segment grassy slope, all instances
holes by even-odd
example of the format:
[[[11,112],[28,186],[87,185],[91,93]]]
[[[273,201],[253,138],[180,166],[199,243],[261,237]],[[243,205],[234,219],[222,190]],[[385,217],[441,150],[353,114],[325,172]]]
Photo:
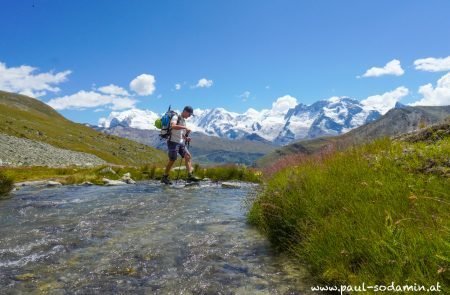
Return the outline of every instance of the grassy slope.
[[[0,91],[0,132],[19,137],[45,142],[57,147],[77,151],[93,154],[101,158],[110,163],[122,165],[142,165],[146,163],[163,163],[166,159],[165,153],[150,147],[125,139],[114,136],[103,134],[81,124],[77,124],[66,119],[54,110],[45,104],[35,99],[20,95]]]
[[[329,155],[320,161],[303,162],[303,165],[282,170],[270,180],[265,190],[255,202],[249,214],[249,220],[265,233],[275,247],[287,251],[301,263],[309,264],[313,275],[321,282],[344,284],[389,284],[393,281],[402,284],[421,284],[430,285],[439,282],[449,291],[450,279],[450,124],[443,124],[441,128],[430,129],[418,136],[406,137],[404,142],[381,139],[367,145]]]
[[[269,165],[281,157],[292,154],[300,153],[307,154],[313,154],[331,145],[339,149],[345,148],[351,145],[364,143],[377,138],[396,135],[411,131],[418,128],[422,124],[427,125],[434,124],[443,120],[450,115],[450,106],[434,107],[408,107],[393,109],[377,120],[368,124],[359,127],[339,136],[318,138],[309,140],[304,140],[287,145],[268,154],[257,161],[257,166],[262,167]]]

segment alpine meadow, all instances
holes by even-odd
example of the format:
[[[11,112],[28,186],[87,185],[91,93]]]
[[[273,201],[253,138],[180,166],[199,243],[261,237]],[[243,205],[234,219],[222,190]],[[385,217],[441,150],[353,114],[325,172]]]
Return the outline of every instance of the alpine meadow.
[[[0,119],[0,294],[450,294],[450,41],[450,2],[443,0],[381,1],[269,0],[226,1],[208,0],[186,1],[111,1],[3,0],[0,9]]]

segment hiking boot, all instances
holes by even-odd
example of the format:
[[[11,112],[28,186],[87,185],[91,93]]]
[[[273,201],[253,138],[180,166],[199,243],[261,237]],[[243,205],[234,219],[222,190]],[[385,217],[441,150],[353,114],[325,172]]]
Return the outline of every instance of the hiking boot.
[[[189,173],[187,178],[186,180],[188,183],[193,182],[197,182],[201,180],[201,179],[195,176],[191,173]]]
[[[161,180],[161,183],[163,183],[167,185],[172,185],[172,183],[169,178],[168,175],[164,175]]]

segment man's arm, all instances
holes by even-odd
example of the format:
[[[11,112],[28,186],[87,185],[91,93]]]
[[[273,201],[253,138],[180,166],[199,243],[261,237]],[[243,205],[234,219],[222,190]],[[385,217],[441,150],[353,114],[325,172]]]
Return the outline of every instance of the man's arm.
[[[175,130],[186,130],[186,133],[189,133],[190,131],[190,129],[185,126],[179,125],[177,125],[177,118],[175,115],[172,119],[171,124],[171,128]]]

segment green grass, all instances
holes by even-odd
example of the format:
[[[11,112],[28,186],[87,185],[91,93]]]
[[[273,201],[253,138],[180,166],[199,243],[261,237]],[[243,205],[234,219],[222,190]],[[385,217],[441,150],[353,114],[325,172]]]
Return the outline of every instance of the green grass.
[[[259,183],[262,181],[261,172],[257,170],[240,165],[224,165],[212,167],[204,168],[199,167],[197,164],[194,171],[196,175],[201,178],[208,178],[214,181],[235,180],[250,182]]]
[[[0,172],[0,198],[1,198],[8,194],[13,188],[13,180],[9,177],[4,174]]]
[[[83,125],[72,122],[64,118],[51,108],[38,100],[24,96],[0,91],[0,133],[3,133],[14,136],[44,142],[60,148],[93,154],[106,161],[117,165],[140,166],[147,163],[154,164],[162,164],[166,159],[166,154],[159,150],[130,140],[110,135],[103,134]]]
[[[421,142],[411,143],[381,139],[367,145],[332,154],[317,160],[303,161],[299,166],[285,168],[275,174],[253,204],[247,219],[263,231],[276,249],[287,252],[300,263],[305,263],[310,269],[313,276],[320,282],[346,284],[389,284],[393,281],[402,284],[419,284],[430,285],[439,282],[449,291],[450,277],[450,137],[446,136],[427,143]]]
[[[163,175],[165,169],[161,166],[147,164],[139,167],[133,166],[117,166],[111,167],[115,173],[106,173],[101,171],[108,166],[104,166],[92,168],[81,168],[77,167],[57,168],[41,167],[37,166],[31,167],[0,167],[0,186],[6,188],[9,181],[18,182],[40,180],[47,180],[49,179],[61,182],[63,184],[79,184],[88,181],[99,185],[103,184],[102,178],[106,178],[114,180],[120,179],[126,173],[130,173],[132,179],[137,181],[142,180],[159,180]],[[219,181],[232,180],[238,180],[252,182],[261,182],[261,173],[255,170],[241,166],[232,165],[202,168],[198,165],[196,165],[195,175],[201,178],[208,178]],[[183,179],[187,176],[185,170],[178,171],[173,169],[170,174],[170,179]],[[6,179],[5,180],[3,185],[2,179]]]

